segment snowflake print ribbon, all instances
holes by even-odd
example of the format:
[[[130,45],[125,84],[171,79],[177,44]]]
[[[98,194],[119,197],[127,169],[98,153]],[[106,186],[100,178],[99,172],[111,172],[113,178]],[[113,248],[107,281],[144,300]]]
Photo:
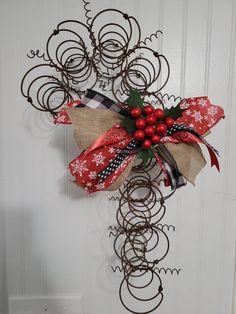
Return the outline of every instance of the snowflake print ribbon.
[[[119,114],[117,111],[119,107],[110,99],[105,99],[103,107],[99,103],[95,104],[96,92],[90,90],[88,95],[93,95],[93,101],[86,95],[84,99],[67,103],[55,117],[54,122],[57,124],[72,124],[75,128],[75,136],[78,146],[83,149],[82,153],[69,163],[69,170],[75,178],[75,183],[90,193],[111,188],[117,189],[122,182],[121,177],[126,178],[130,171],[136,156],[140,148],[140,144],[134,139],[133,135],[128,133],[121,123],[124,117],[127,116],[127,111],[124,107],[120,109]],[[207,147],[211,161],[211,165],[216,167],[219,171],[219,165],[217,156],[218,152],[205,140],[204,136],[224,115],[223,109],[210,103],[208,97],[204,96],[203,97],[187,98],[180,102],[177,106],[183,110],[182,115],[176,119],[174,125],[168,129],[166,133],[161,139],[154,156],[163,171],[166,185],[174,186],[173,180],[178,181],[177,188],[184,185],[183,178],[190,182],[194,181],[197,174],[205,164],[205,160],[198,145],[203,144]],[[191,174],[187,173],[181,163],[179,155],[185,151],[179,151],[178,156],[172,148],[177,147],[189,148],[189,146],[183,146],[183,143],[191,146],[198,156],[195,158],[200,158],[201,162],[197,169],[194,170],[193,178],[191,180]],[[164,145],[165,149],[173,155],[177,163],[178,171],[174,170],[172,166],[166,162],[158,152],[159,145]],[[88,125],[85,124],[84,120],[88,120]],[[184,158],[189,158],[186,154]],[[101,99],[101,93],[98,98]],[[182,146],[178,146],[181,142]]]
[[[92,144],[69,164],[69,168],[71,173],[76,179],[77,184],[82,187],[90,193],[97,191],[102,190],[108,187],[118,178],[135,156],[133,155],[126,155],[122,162],[109,173],[109,170],[105,170],[106,180],[101,180],[101,176],[98,175],[104,170],[108,168],[119,154],[119,152],[126,148],[132,139],[126,131],[124,136],[124,131],[118,124],[110,129],[100,137],[98,142]]]
[[[209,98],[205,96],[201,97],[190,98],[185,100],[178,105],[184,107],[186,110],[183,111],[182,117],[177,119],[176,123],[180,124],[182,123],[193,128],[198,134],[203,135],[217,123],[220,119],[224,117],[224,109],[219,106],[214,105],[210,103]]]

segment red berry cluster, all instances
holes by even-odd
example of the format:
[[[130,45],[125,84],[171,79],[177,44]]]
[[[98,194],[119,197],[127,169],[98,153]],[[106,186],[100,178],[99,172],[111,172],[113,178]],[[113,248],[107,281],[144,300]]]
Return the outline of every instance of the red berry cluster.
[[[133,134],[134,138],[138,141],[142,141],[142,148],[147,149],[154,145],[160,143],[161,137],[165,135],[168,128],[172,127],[174,123],[174,119],[170,117],[165,117],[164,110],[160,109],[154,109],[152,105],[147,105],[143,108],[143,112],[139,107],[132,108],[130,112],[130,116],[136,120],[135,125],[137,129]]]

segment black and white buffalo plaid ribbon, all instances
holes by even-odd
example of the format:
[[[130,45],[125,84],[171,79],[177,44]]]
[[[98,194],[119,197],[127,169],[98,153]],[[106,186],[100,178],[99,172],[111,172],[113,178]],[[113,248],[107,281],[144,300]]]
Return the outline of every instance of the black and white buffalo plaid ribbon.
[[[128,115],[128,111],[121,105],[117,103],[108,97],[94,90],[90,89],[88,89],[82,101],[82,105],[85,107],[91,108],[94,109],[108,109],[114,112],[116,112],[124,116],[126,116]]]
[[[158,154],[162,160],[167,176],[167,178],[165,178],[165,185],[167,186],[171,186],[171,190],[175,190],[187,184],[185,179],[179,171],[178,168],[177,164],[171,153],[169,151],[163,144],[159,144],[156,149]]]
[[[168,176],[169,181],[168,183],[168,180],[165,180],[165,181],[169,187],[170,184],[172,190],[178,189],[179,188],[183,186],[187,183],[185,179],[178,170],[177,170],[170,164],[166,162],[164,162],[164,166]]]

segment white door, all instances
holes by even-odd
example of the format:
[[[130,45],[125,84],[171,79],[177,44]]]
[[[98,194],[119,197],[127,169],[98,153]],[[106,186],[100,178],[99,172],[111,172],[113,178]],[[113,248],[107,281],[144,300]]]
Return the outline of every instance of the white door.
[[[109,226],[115,224],[116,202],[108,200],[112,193],[106,192],[89,196],[70,182],[67,172],[67,163],[78,154],[71,128],[55,127],[48,116],[35,110],[25,101],[20,92],[20,83],[23,75],[36,61],[25,56],[31,49],[44,51],[46,40],[59,22],[65,19],[85,20],[83,2],[78,0],[0,0],[0,171],[0,205],[0,266],[0,314],[43,313],[59,314],[64,313],[79,314],[128,313],[119,302],[118,291],[121,275],[112,272],[111,265],[115,266],[112,238],[109,238]],[[236,0],[230,0],[103,0],[97,1],[91,0],[89,16],[94,16],[99,10],[109,7],[116,8],[136,17],[140,23],[144,38],[159,29],[163,31],[158,40],[153,37],[150,45],[165,55],[170,63],[171,75],[166,90],[172,94],[189,97],[194,96],[208,95],[213,102],[225,108],[226,119],[218,124],[208,137],[209,142],[220,151],[221,174],[207,166],[198,177],[195,187],[189,185],[177,191],[167,203],[165,223],[174,225],[176,229],[169,231],[171,250],[161,267],[181,269],[179,273],[161,272],[164,290],[164,300],[158,312],[164,314],[233,314],[233,306],[235,247],[235,174],[236,82],[235,38],[236,30]]]

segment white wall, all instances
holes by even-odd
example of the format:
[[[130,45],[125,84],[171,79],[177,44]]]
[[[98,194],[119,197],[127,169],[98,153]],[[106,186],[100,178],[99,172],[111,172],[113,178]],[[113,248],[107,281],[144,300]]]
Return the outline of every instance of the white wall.
[[[7,285],[6,270],[7,272],[6,263],[6,257],[5,238],[5,230],[4,217],[4,213],[2,204],[1,203],[0,212],[0,314],[4,314],[7,313],[8,308],[7,304],[8,304]]]
[[[115,205],[107,199],[110,193],[88,196],[69,182],[66,169],[67,164],[77,153],[70,128],[52,126],[48,117],[33,110],[21,96],[19,88],[22,75],[34,62],[26,58],[26,54],[32,49],[44,50],[45,41],[58,22],[64,19],[84,19],[83,6],[79,0],[0,0],[0,114],[0,137],[2,141],[0,148],[2,200],[5,216],[5,232],[6,254],[2,227],[0,233],[1,241],[0,274],[2,291],[0,300],[6,301],[6,294],[18,305],[12,310],[17,314],[26,304],[17,303],[20,298],[82,296],[82,300],[78,298],[79,314],[126,313],[119,302],[117,293],[120,277],[112,273],[109,266],[113,260],[112,241],[108,237],[108,226],[115,222]],[[170,63],[171,75],[167,90],[174,94],[185,96],[209,95],[212,101],[223,106],[226,112],[226,119],[217,125],[207,140],[220,151],[221,174],[207,166],[197,180],[196,187],[188,186],[177,192],[167,204],[166,222],[176,225],[176,232],[170,234],[171,250],[163,265],[183,269],[179,276],[163,275],[165,298],[160,310],[161,314],[231,314],[233,288],[235,245],[235,158],[236,97],[235,82],[236,67],[235,56],[236,0],[131,0],[91,1],[92,14],[105,7],[114,7],[135,15],[140,22],[144,35],[161,28],[165,34],[159,42],[154,42],[153,46],[163,51]],[[61,303],[55,299],[53,314],[64,313]],[[32,314],[36,314],[43,302],[30,304]],[[7,262],[7,283],[4,279],[5,257]]]
[[[3,139],[2,132],[0,132],[0,172],[1,173],[0,178],[0,314],[5,314],[8,310],[8,305],[7,307],[8,302],[7,279],[6,257],[6,253],[5,230],[5,216],[4,199],[3,201],[4,195],[4,189],[5,185],[2,179],[3,169],[4,168],[3,161],[3,157],[2,153],[3,149]],[[2,107],[0,104],[0,123],[2,126],[2,117],[3,113],[2,111]],[[0,77],[0,87],[2,84],[2,74]],[[0,73],[2,73],[2,67],[0,63]],[[0,95],[0,103],[2,103],[2,98]],[[0,53],[1,55],[1,51],[0,49]]]

